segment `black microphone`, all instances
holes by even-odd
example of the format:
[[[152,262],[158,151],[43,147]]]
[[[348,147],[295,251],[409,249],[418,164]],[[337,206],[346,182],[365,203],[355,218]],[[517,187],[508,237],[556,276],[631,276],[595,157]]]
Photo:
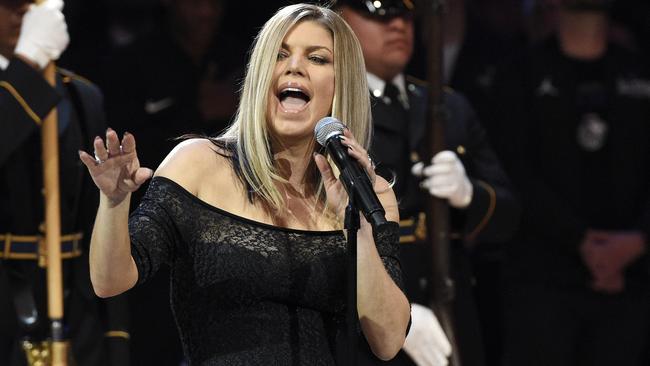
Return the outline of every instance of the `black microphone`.
[[[337,166],[340,171],[339,179],[342,181],[343,185],[349,196],[354,197],[354,202],[363,213],[367,221],[371,223],[374,228],[387,222],[385,218],[385,211],[378,198],[374,190],[367,173],[358,163],[355,159],[348,154],[348,148],[342,144],[340,137],[343,136],[345,125],[334,117],[325,117],[318,122],[315,128],[315,134],[317,142],[328,150],[330,156]]]

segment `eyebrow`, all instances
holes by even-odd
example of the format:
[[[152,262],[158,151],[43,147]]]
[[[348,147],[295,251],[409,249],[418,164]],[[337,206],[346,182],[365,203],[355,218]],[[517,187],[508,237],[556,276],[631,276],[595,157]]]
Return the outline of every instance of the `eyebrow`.
[[[319,50],[325,50],[332,54],[333,54],[332,49],[331,51],[328,47],[319,45],[314,45],[306,47],[306,51],[309,52],[307,53]],[[281,46],[281,48],[287,49],[291,49],[290,48],[287,44],[283,42]]]

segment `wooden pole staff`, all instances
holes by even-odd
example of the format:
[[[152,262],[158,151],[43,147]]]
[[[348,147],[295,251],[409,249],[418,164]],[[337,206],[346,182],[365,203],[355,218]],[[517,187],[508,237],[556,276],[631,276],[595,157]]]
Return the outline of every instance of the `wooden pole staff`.
[[[44,251],[46,255],[47,278],[48,314],[51,323],[52,355],[52,366],[67,366],[67,352],[63,332],[63,290],[61,252],[60,196],[59,177],[59,156],[57,111],[55,107],[46,117],[42,125],[42,152],[45,206],[45,246]],[[56,73],[55,64],[50,62],[43,73],[45,77],[52,87],[56,86]]]
[[[430,196],[427,205],[427,230],[431,246],[431,275],[432,290],[430,296],[430,305],[438,318],[452,347],[452,353],[449,360],[451,366],[461,366],[453,323],[452,303],[454,296],[454,285],[450,275],[449,209],[447,200]],[[424,26],[428,27],[426,36],[427,44],[427,77],[429,86],[427,116],[428,120],[426,134],[428,140],[426,157],[428,162],[438,152],[446,149],[444,133],[447,117],[443,94],[443,21],[444,0],[426,0],[424,6]]]

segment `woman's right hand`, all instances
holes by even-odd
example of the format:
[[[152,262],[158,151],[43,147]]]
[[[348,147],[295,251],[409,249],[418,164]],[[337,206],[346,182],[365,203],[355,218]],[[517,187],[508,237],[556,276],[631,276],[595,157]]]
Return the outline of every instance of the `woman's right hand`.
[[[152,177],[153,173],[151,169],[141,167],[137,156],[135,140],[132,134],[125,132],[121,143],[116,132],[109,128],[106,133],[106,143],[98,135],[94,141],[95,157],[83,151],[79,151],[80,158],[87,168],[95,184],[109,200],[112,207],[117,206],[126,198],[128,194],[138,189],[143,182]]]

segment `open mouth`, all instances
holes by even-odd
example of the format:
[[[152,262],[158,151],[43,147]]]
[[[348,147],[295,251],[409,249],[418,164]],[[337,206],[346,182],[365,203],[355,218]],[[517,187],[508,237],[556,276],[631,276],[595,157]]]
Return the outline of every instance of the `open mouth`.
[[[283,109],[286,112],[296,113],[302,111],[310,101],[310,97],[305,91],[300,88],[294,87],[287,87],[279,91],[278,98]]]

